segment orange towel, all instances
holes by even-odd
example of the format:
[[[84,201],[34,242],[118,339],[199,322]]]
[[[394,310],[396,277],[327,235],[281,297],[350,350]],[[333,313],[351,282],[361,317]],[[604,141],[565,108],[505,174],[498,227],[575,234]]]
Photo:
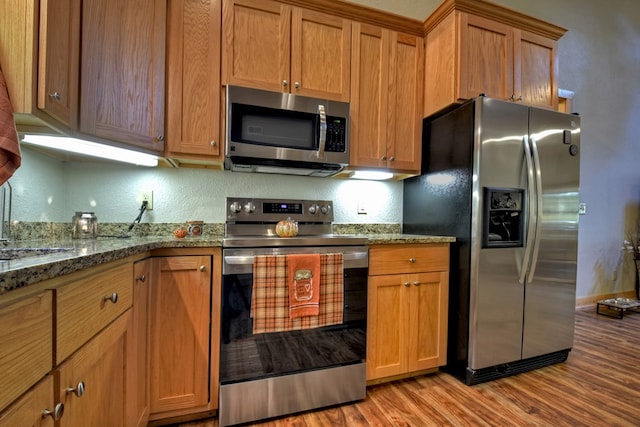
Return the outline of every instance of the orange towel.
[[[255,256],[253,266],[253,282],[251,306],[251,313],[253,334],[308,329],[340,324],[343,322],[344,296],[343,254],[337,253],[320,255],[320,289],[319,312],[318,316],[309,316],[290,318],[287,260],[287,255]]]
[[[0,185],[5,183],[19,167],[21,163],[21,155],[15,123],[13,117],[13,109],[9,98],[8,91],[2,70],[0,68]]]
[[[289,293],[289,316],[291,319],[308,316],[318,316],[319,312],[320,280],[320,254],[292,254],[287,256],[288,279]]]

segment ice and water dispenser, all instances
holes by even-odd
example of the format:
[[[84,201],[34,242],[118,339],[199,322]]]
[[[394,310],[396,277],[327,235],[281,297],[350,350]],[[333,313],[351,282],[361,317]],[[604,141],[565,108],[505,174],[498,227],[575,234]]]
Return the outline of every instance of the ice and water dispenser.
[[[511,188],[485,188],[484,193],[484,213],[483,236],[483,247],[489,248],[494,247],[523,247],[525,213],[523,210],[524,204],[524,190]]]

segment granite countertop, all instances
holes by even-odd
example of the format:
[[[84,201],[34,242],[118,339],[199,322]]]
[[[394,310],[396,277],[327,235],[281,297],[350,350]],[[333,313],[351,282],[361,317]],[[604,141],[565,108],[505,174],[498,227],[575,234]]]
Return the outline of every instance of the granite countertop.
[[[28,241],[17,241],[0,249],[0,254],[5,248],[13,250],[39,248],[60,248],[61,250],[17,259],[0,260],[0,296],[12,290],[94,266],[155,249],[170,248],[222,247],[222,235],[204,235],[199,237],[188,237],[181,239],[171,236],[136,237],[124,238],[102,238],[87,240],[80,239],[76,240]],[[373,234],[357,234],[367,238],[369,244],[435,243],[454,242],[456,238],[443,236],[431,236],[396,234]]]

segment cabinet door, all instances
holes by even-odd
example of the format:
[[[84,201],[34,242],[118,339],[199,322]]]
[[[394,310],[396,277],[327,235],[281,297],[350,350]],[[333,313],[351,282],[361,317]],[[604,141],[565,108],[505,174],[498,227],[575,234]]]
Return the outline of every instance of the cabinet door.
[[[44,427],[54,427],[54,383],[53,376],[47,375],[41,382],[26,393],[23,396],[0,415],[0,427],[17,427],[21,426]],[[51,414],[50,416],[43,416],[44,410]]]
[[[291,31],[291,93],[299,94],[307,96],[348,102],[350,97],[350,64],[351,24],[349,20],[301,8],[293,8]]]
[[[151,400],[151,412],[155,413],[184,409],[196,409],[207,405],[209,401],[209,374],[211,307],[211,256],[175,256],[153,258],[153,270],[154,284],[151,291],[150,333],[151,337],[151,376],[150,380]]]
[[[91,135],[137,146],[162,153],[164,146],[164,119],[166,0],[93,0],[83,2],[82,30],[80,130]]]
[[[53,304],[51,292],[44,292],[0,308],[0,411],[17,398],[50,371],[52,367],[53,340],[52,317]]]
[[[408,371],[416,371],[446,365],[447,320],[448,306],[448,272],[436,272],[411,275],[409,279],[411,286],[411,294],[409,300],[410,307],[409,311],[410,315],[409,324],[412,325],[410,337]]]
[[[291,7],[271,0],[231,0],[223,2],[223,49],[222,66],[223,84],[246,86],[275,91],[289,91],[288,84],[290,80],[290,55]]]
[[[78,93],[79,83],[78,78],[79,66],[80,26],[80,0],[40,0],[40,35],[39,62],[38,107],[72,129],[77,128],[79,98]]]
[[[147,425],[149,414],[149,377],[148,373],[149,359],[149,311],[150,283],[152,283],[152,263],[150,258],[134,263],[133,274],[133,296],[132,325],[130,333],[130,349],[127,364],[130,368],[127,379],[129,394],[127,420],[131,421],[131,425],[140,427]]]
[[[470,99],[483,93],[490,97],[501,99],[508,99],[514,95],[513,42],[513,30],[510,26],[466,13],[459,13],[460,24],[459,43],[460,48],[459,83],[458,99]]]
[[[126,407],[128,396],[126,380],[129,371],[126,362],[131,321],[131,311],[129,310],[117,319],[108,327],[86,344],[58,369],[59,379],[56,399],[64,404],[64,413],[59,422],[60,427],[76,427],[84,426],[107,427],[134,425],[130,420],[126,420]]]
[[[386,146],[387,122],[386,118],[389,95],[389,69],[388,65],[389,49],[388,41],[389,31],[376,26],[354,22],[352,34],[352,68],[351,127],[350,165],[361,167],[386,167]]]
[[[221,0],[182,0],[169,2],[168,19],[167,84],[167,122],[166,157],[183,157],[210,160],[221,160],[222,148],[220,130],[220,107],[221,103],[220,90],[220,74],[216,71],[220,69]]]
[[[521,30],[514,30],[514,45],[515,75],[514,91],[517,99],[525,103],[532,105],[554,109],[558,109],[558,67],[556,58],[557,42],[547,38]]]
[[[407,286],[403,285],[409,281],[401,275],[385,275],[383,276],[370,276],[368,284],[367,361],[366,366],[367,372],[366,379],[371,380],[406,373],[406,360],[409,343],[408,334],[410,329],[408,309]]]
[[[419,172],[421,160],[422,132],[422,96],[423,92],[424,48],[423,38],[395,32],[390,33],[390,46],[388,96],[388,110],[387,117],[382,119],[388,123],[387,134],[387,151],[388,165],[390,169],[414,172]]]

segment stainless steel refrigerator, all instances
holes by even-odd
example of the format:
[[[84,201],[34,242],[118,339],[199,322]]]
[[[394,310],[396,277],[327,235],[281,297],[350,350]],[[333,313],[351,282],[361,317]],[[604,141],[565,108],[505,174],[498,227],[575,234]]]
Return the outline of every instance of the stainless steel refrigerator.
[[[404,181],[403,232],[455,236],[457,241],[452,245],[447,369],[468,384],[479,383],[565,361],[573,344],[579,208],[580,119],[576,116],[483,97],[479,97],[435,118],[425,120],[423,126],[423,156],[422,175]]]

